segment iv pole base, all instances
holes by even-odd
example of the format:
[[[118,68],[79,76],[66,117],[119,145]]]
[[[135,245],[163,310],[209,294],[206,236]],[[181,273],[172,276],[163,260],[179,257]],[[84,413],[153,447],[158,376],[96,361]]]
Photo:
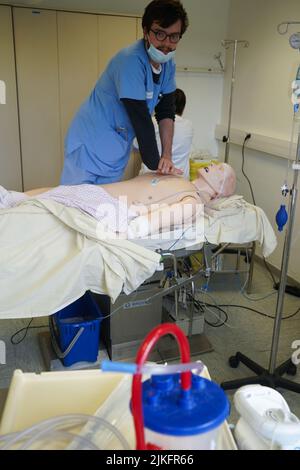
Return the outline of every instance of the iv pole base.
[[[272,374],[266,369],[262,367],[240,352],[237,352],[236,355],[229,358],[229,365],[233,368],[237,368],[240,362],[247,366],[249,369],[258,375],[250,377],[225,382],[221,383],[221,387],[226,390],[236,389],[243,386],[251,384],[258,384],[276,389],[277,388],[281,388],[295,392],[300,394],[300,384],[293,382],[282,377],[285,372],[289,375],[296,375],[297,371],[296,367],[290,359],[285,362],[276,368],[273,374]]]

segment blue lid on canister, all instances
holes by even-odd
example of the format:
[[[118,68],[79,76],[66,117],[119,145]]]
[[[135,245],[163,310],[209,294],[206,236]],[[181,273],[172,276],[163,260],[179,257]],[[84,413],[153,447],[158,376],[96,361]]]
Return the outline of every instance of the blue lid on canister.
[[[182,390],[180,382],[180,374],[176,374],[165,376],[153,376],[148,380],[143,383],[143,407],[144,423],[145,427],[157,433],[178,436],[191,436],[208,432],[220,426],[226,419],[230,411],[230,405],[225,393],[220,386],[213,382],[193,374],[192,377],[192,386],[190,390],[186,391]]]

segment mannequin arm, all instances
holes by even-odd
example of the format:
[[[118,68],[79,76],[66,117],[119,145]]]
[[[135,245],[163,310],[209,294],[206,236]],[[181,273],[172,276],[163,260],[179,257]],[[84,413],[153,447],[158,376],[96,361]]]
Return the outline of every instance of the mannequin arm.
[[[174,203],[170,205],[164,204],[162,205],[154,204],[146,209],[148,209],[147,214],[144,206],[139,212],[141,216],[131,222],[132,228],[136,227],[138,228],[137,232],[140,237],[146,236],[150,234],[156,234],[160,231],[168,229],[171,230],[174,225],[183,225],[186,223],[190,223],[197,214],[202,211],[202,204],[195,198],[191,196],[187,196],[177,203]]]
[[[39,189],[30,190],[23,193],[27,195],[30,196],[35,196],[43,193],[48,191],[54,188],[37,188]]]

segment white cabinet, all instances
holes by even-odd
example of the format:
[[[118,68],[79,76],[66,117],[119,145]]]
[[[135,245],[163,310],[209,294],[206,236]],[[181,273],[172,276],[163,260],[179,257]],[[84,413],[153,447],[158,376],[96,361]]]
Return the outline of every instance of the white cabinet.
[[[24,190],[58,185],[63,164],[64,140],[69,125],[78,108],[90,93],[110,58],[122,48],[132,44],[140,34],[137,30],[140,22],[137,18],[33,9],[28,8],[0,6],[0,78],[8,83],[7,105],[0,105],[0,183],[11,189],[22,189],[22,168],[23,176]],[[129,162],[125,177],[132,177],[135,173],[135,158]],[[13,11],[13,22],[11,17]]]
[[[22,181],[19,134],[19,129],[17,101],[14,50],[12,21],[11,8],[6,6],[0,6],[0,80],[5,81],[6,97],[6,104],[0,104],[0,184],[10,189],[18,190],[22,190]]]
[[[119,50],[134,43],[137,39],[138,35],[138,22],[137,18],[112,16],[108,15],[106,16],[98,16],[99,32],[99,41],[98,48],[99,66],[98,70],[100,75],[103,72],[109,61]],[[126,169],[122,178],[125,180],[132,178],[137,174],[137,159],[138,157],[136,153],[132,153]]]
[[[64,138],[70,123],[78,108],[90,93],[98,77],[98,19],[96,15],[73,13],[57,12],[58,26],[59,75],[60,106],[61,126],[61,136],[62,156],[63,154],[63,148]]]
[[[40,11],[23,8],[14,8],[14,21],[16,52],[20,118],[20,130],[23,170],[24,188],[26,190],[38,187],[58,185],[60,176],[62,159],[60,140],[59,87],[58,58],[57,31],[57,15],[55,11]]]
[[[98,43],[98,71],[99,75],[103,72],[110,59],[121,49],[128,46],[136,41],[137,37],[137,19],[129,17],[121,17],[108,15],[106,16],[102,15],[98,17],[99,36]]]

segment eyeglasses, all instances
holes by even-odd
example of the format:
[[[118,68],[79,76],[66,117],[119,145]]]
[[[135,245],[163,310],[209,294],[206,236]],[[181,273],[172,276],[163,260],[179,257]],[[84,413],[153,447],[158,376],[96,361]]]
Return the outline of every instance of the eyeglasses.
[[[150,29],[150,30],[155,36],[158,41],[163,41],[167,39],[169,37],[171,43],[175,44],[178,43],[182,36],[181,33],[174,33],[168,34],[165,32],[161,30],[154,30]]]

